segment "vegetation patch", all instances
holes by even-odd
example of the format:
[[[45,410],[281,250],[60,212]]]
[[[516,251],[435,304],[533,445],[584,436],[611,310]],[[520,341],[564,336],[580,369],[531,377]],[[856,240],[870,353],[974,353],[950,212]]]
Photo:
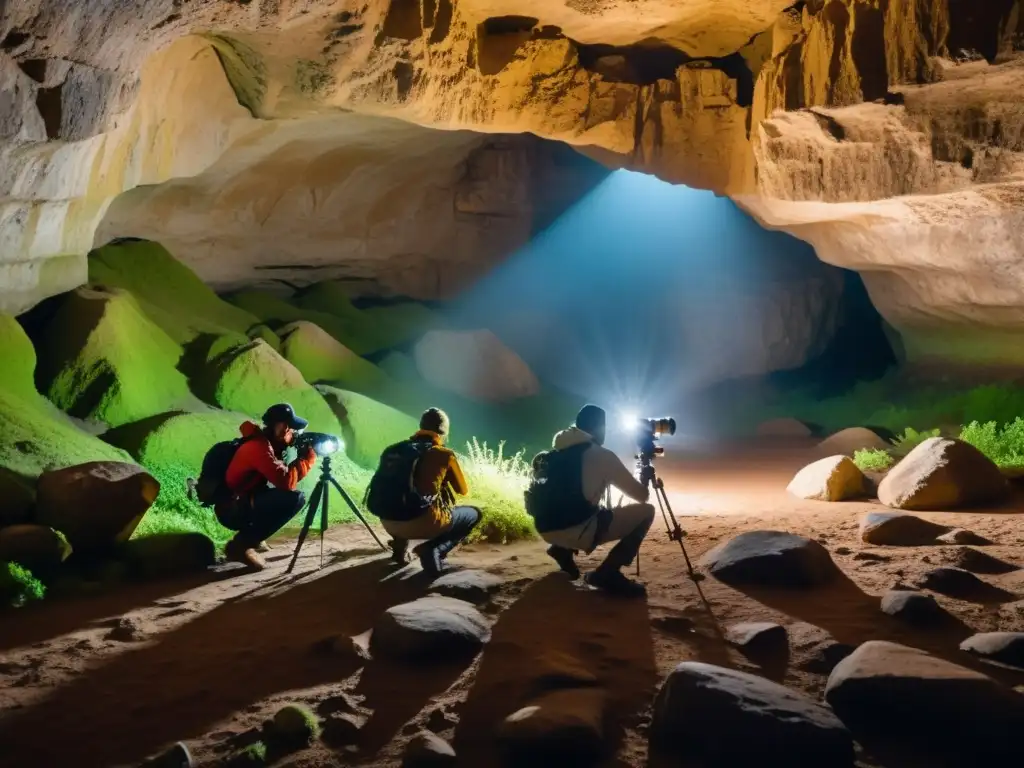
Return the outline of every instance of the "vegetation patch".
[[[0,607],[9,607],[18,608],[32,602],[43,600],[47,587],[28,570],[17,563],[7,562],[0,562]]]
[[[298,369],[306,381],[311,383],[330,382],[342,388],[365,392],[374,392],[387,385],[389,377],[376,366],[346,347],[329,334],[314,324],[306,321],[298,321],[280,328],[281,354]]]
[[[531,470],[523,452],[507,456],[501,442],[495,450],[473,437],[466,445],[466,453],[458,457],[471,491],[464,502],[482,508],[483,518],[468,540],[483,540],[496,543],[506,543],[517,540],[535,538],[537,534],[531,518],[525,510],[523,494],[528,484]]]
[[[887,471],[895,462],[892,455],[887,450],[879,449],[863,449],[855,452],[853,459],[858,468],[865,472],[880,472]]]
[[[1000,426],[993,421],[983,423],[973,421],[964,427],[960,435],[960,439],[974,446],[1000,467],[1016,469],[1024,467],[1024,419],[1018,416],[1013,421]]]

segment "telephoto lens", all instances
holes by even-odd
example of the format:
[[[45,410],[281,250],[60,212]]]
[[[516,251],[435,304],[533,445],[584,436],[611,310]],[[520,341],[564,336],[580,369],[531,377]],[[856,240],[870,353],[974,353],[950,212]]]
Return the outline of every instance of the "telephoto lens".
[[[338,437],[329,433],[309,432],[303,432],[295,437],[294,444],[296,450],[302,450],[307,447],[311,447],[317,455],[322,457],[332,455],[344,447],[343,441]]]

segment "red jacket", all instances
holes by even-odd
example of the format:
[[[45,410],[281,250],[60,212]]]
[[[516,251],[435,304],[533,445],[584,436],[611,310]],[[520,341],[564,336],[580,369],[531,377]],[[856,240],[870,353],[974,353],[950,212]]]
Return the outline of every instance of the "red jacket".
[[[225,480],[235,497],[242,497],[269,483],[279,489],[294,490],[299,482],[305,477],[315,464],[315,454],[311,450],[288,465],[277,456],[269,439],[258,425],[252,422],[245,422],[239,427],[243,437],[250,438],[238,448],[227,470]]]

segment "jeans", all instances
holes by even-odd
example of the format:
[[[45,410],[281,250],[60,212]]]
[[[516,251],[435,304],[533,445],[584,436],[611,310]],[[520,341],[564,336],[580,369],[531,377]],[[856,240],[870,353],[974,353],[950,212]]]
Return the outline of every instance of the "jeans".
[[[597,524],[597,517],[568,529],[546,532],[540,535],[550,544],[570,550],[580,550],[588,553],[599,545],[613,541],[618,542],[610,551],[601,567],[619,569],[631,564],[637,556],[641,545],[654,520],[655,514],[654,507],[648,503],[636,503],[610,509],[611,519],[606,529],[600,530]]]
[[[236,499],[228,510],[228,514],[218,515],[222,525],[239,533],[239,537],[249,544],[254,545],[267,539],[279,530],[303,508],[306,500],[303,492],[296,490],[289,491],[275,488],[259,491],[252,496],[251,507],[248,498]]]
[[[393,547],[396,553],[404,553],[410,539],[432,536],[422,545],[425,550],[432,548],[436,550],[439,557],[443,558],[469,535],[482,518],[481,510],[471,506],[457,506],[452,508],[450,522],[446,525],[420,520],[399,522],[391,521],[382,521],[383,526],[394,539]]]

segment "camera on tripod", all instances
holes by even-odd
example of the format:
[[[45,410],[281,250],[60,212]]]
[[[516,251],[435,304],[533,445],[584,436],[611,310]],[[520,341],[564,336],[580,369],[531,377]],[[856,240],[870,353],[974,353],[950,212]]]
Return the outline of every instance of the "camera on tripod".
[[[638,454],[637,459],[647,464],[656,457],[664,455],[664,447],[656,445],[656,441],[664,435],[674,435],[676,431],[676,423],[674,418],[664,417],[660,418],[629,418],[626,424],[626,428],[633,438],[637,447]]]
[[[295,435],[293,445],[298,453],[308,447],[321,457],[330,456],[344,448],[344,442],[338,437],[329,433],[311,432],[302,432]]]

